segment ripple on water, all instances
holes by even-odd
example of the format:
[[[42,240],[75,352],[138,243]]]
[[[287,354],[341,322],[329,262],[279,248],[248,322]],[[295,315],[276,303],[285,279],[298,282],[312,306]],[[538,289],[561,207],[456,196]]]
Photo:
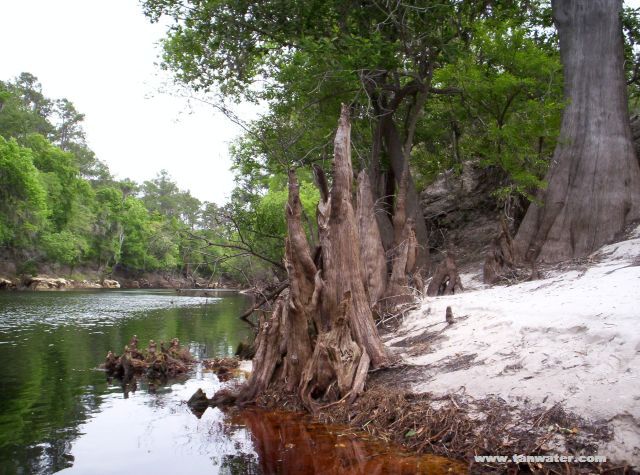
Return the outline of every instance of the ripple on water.
[[[35,325],[44,325],[52,327],[71,326],[89,328],[96,326],[115,325],[123,319],[133,317],[141,313],[170,307],[177,308],[191,307],[216,303],[222,299],[209,297],[189,297],[179,296],[169,292],[139,292],[125,291],[113,292],[69,291],[65,292],[42,292],[36,293],[28,292],[0,294],[0,332],[15,331],[24,331]],[[43,307],[47,308],[48,312],[43,312]]]

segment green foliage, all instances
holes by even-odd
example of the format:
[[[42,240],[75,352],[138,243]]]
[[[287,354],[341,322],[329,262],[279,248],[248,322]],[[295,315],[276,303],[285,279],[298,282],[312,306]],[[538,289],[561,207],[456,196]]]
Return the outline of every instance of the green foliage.
[[[29,133],[37,133],[47,136],[53,132],[54,127],[48,120],[52,110],[52,102],[43,95],[42,87],[37,78],[29,73],[22,73],[13,82],[5,83],[0,81],[0,135],[6,138],[13,137],[20,141]]]
[[[285,206],[288,200],[288,191],[286,187],[286,182],[278,182],[274,179],[268,193],[259,200],[255,210],[255,228],[266,234],[280,236],[284,239],[286,232]],[[320,198],[319,193],[315,185],[307,181],[300,181],[300,197],[303,207],[303,212],[307,218],[306,223],[308,232],[308,222],[312,222],[315,218],[316,208]]]
[[[0,248],[13,254],[17,262],[23,263],[20,270],[27,273],[37,273],[38,266],[44,262],[63,265],[72,268],[82,265],[96,266],[107,273],[119,268],[133,272],[163,270],[181,270],[190,254],[184,230],[197,230],[200,225],[201,202],[187,192],[179,190],[166,171],[161,171],[156,179],[144,183],[142,187],[130,180],[114,181],[107,168],[84,143],[83,116],[68,99],[50,100],[44,96],[37,78],[25,72],[12,82],[0,82]]]
[[[55,141],[61,149],[68,150],[72,144],[80,144],[84,143],[85,137],[82,127],[82,123],[85,115],[78,112],[73,104],[68,100],[63,98],[55,101],[55,112],[58,124],[54,133]]]
[[[640,8],[624,7],[622,17],[624,44],[624,54],[625,58],[624,65],[627,79],[629,96],[632,111],[637,114],[640,109]]]
[[[71,266],[72,267],[78,265],[81,261],[88,248],[88,243],[84,238],[66,230],[56,233],[44,234],[41,239],[41,245],[48,259],[51,261]]]
[[[152,238],[149,212],[138,198],[128,197],[125,200],[121,217],[124,237],[121,251],[123,263],[127,266],[137,269],[146,269],[149,256],[147,244]]]
[[[87,191],[79,177],[79,171],[75,165],[73,155],[54,146],[41,135],[37,134],[29,134],[25,139],[25,143],[33,152],[34,164],[40,172],[40,177],[46,189],[49,203],[56,203],[51,208],[51,222],[56,232],[64,229],[72,218],[75,202],[83,197],[80,192]]]
[[[352,139],[357,169],[369,165],[375,117],[399,97],[397,91],[430,82],[437,89],[459,89],[461,94],[428,96],[413,144],[412,167],[418,182],[424,185],[438,172],[458,166],[461,159],[481,159],[483,164],[505,175],[496,194],[506,191],[529,196],[540,186],[559,125],[562,79],[548,2],[460,2],[443,0],[408,2],[391,7],[389,3],[340,1],[318,2],[269,0],[258,2],[231,0],[212,2],[165,0],[145,0],[145,12],[154,22],[164,16],[173,18],[164,45],[164,67],[172,71],[180,82],[197,91],[217,90],[230,99],[263,100],[268,106],[268,113],[249,124],[232,149],[239,184],[248,194],[265,193],[271,177],[284,174],[288,168],[315,162],[326,163],[340,102],[352,104]],[[408,123],[401,123],[416,97],[413,91],[393,106],[401,134],[408,134]],[[388,163],[383,150],[382,163]]]
[[[150,213],[141,200],[134,197],[127,197],[124,201],[119,218],[122,227],[120,233],[121,239],[121,248],[116,251],[120,256],[120,261],[126,268],[152,271],[156,270],[177,268],[179,261],[178,245],[176,241],[178,223],[164,219],[158,213]]]
[[[437,165],[431,169],[436,173],[444,168],[458,167],[463,159],[479,159],[482,164],[500,171],[504,175],[503,185],[494,191],[501,199],[512,193],[523,195],[530,199],[536,190],[544,186],[542,181],[559,132],[561,112],[563,107],[561,66],[556,52],[543,47],[523,28],[507,23],[490,22],[474,24],[472,47],[453,62],[439,69],[435,76],[435,82],[443,88],[459,89],[460,94],[427,103],[426,119],[421,129],[427,133],[421,139],[432,146],[417,150],[422,163]],[[433,145],[440,139],[439,146]]]
[[[386,144],[374,153],[383,117],[389,117],[410,154],[406,154],[418,188],[428,185],[438,173],[452,168],[461,170],[463,160],[472,160],[488,168],[496,204],[517,197],[531,198],[541,187],[558,132],[562,106],[562,75],[548,1],[461,2],[456,0],[434,0],[405,2],[274,0],[252,1],[144,0],[145,14],[153,21],[170,20],[164,45],[163,66],[172,72],[179,83],[200,94],[216,95],[221,110],[239,99],[263,104],[267,110],[263,115],[244,125],[245,132],[231,147],[237,186],[218,223],[218,243],[235,243],[262,257],[257,261],[238,254],[233,262],[244,272],[255,272],[256,262],[279,262],[282,256],[286,172],[290,167],[308,173],[311,162],[328,170],[336,121],[342,102],[351,108],[353,162],[356,171],[378,163],[388,178],[392,155]],[[234,250],[216,251],[220,262],[232,258]]]
[[[149,211],[156,212],[168,218],[179,218],[193,229],[196,225],[198,221],[201,207],[201,202],[195,198],[187,191],[180,191],[176,183],[171,178],[166,170],[161,170],[156,177],[152,180],[144,182],[142,186],[142,200]]]
[[[19,146],[14,140],[8,141],[0,136],[0,245],[23,246],[33,241],[39,228],[43,225],[47,212],[46,201],[46,193],[39,176],[38,171],[33,163],[33,155],[30,150]]]
[[[107,269],[111,269],[120,262],[121,258],[122,244],[124,237],[124,232],[122,222],[122,217],[124,206],[124,197],[122,192],[118,187],[109,186],[101,188],[96,191],[95,199],[93,205],[93,214],[94,218],[93,222],[92,231],[93,241],[91,247],[91,256],[92,260],[97,261],[99,265],[104,265]]]

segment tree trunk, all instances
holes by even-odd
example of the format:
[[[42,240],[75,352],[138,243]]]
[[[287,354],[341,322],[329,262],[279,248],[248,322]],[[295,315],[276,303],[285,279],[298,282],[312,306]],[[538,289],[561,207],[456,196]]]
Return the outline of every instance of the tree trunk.
[[[409,285],[409,278],[415,270],[418,254],[418,248],[415,230],[415,219],[407,216],[407,205],[409,177],[408,165],[406,165],[400,180],[397,194],[393,219],[394,235],[394,246],[390,252],[391,258],[391,274],[387,290],[386,302],[387,308],[393,309],[399,305],[413,301],[413,294]]]
[[[369,303],[362,280],[362,266],[360,258],[360,241],[351,200],[353,171],[351,162],[349,109],[344,105],[334,143],[335,147],[333,167],[333,182],[329,200],[328,237],[327,242],[329,249],[322,249],[324,287],[322,297],[324,303],[323,310],[335,319],[339,306],[349,292],[351,296],[351,311],[348,319],[354,339],[366,350],[374,367],[379,367],[387,363],[388,357],[385,348],[379,338]]]
[[[395,179],[392,172],[389,171],[381,174],[378,178],[378,189],[382,191],[373,192],[375,215],[385,252],[390,250],[393,246],[394,233],[392,221],[393,207],[393,197],[396,188],[395,183]]]
[[[451,254],[447,254],[445,260],[439,264],[427,289],[427,295],[432,296],[451,295],[460,290],[464,290],[453,256]]]
[[[287,347],[284,370],[287,390],[291,392],[298,387],[304,367],[310,358],[313,351],[309,331],[309,324],[321,325],[317,307],[319,293],[322,287],[321,279],[311,254],[302,223],[302,207],[299,196],[299,189],[295,172],[289,171],[289,196],[286,210],[288,234],[286,245],[285,263],[290,281],[289,301],[285,312],[284,339]]]
[[[287,296],[281,295],[277,301],[272,315],[266,319],[261,318],[260,327],[255,343],[256,351],[254,358],[254,367],[249,379],[237,396],[231,394],[229,398],[221,398],[219,394],[214,395],[214,400],[220,400],[220,402],[235,402],[244,403],[252,401],[269,386],[274,378],[274,373],[281,364],[283,349],[281,345],[281,325],[282,315],[286,308]]]
[[[379,229],[375,214],[375,210],[370,181],[366,171],[362,170],[358,177],[357,204],[356,213],[360,242],[360,254],[362,265],[363,281],[369,297],[370,306],[374,306],[385,293],[387,282],[387,265],[385,257],[385,250],[383,246]]]
[[[302,209],[296,176],[292,170],[289,174],[289,197],[286,209],[288,236],[286,240],[285,266],[289,277],[289,292],[281,294],[270,317],[261,321],[255,345],[254,369],[248,381],[237,393],[219,391],[209,403],[214,404],[252,402],[267,389],[280,390],[298,395],[308,409],[313,410],[325,404],[343,400],[351,401],[362,392],[370,365],[377,368],[386,365],[389,357],[374,324],[369,296],[365,289],[361,259],[360,233],[351,201],[352,177],[350,150],[350,126],[347,107],[343,107],[335,142],[333,185],[329,191],[323,172],[319,169],[314,170],[322,192],[317,214],[320,257],[313,259],[302,224]],[[370,219],[369,227],[362,225],[367,240],[377,241],[378,252],[382,252],[379,235],[375,238],[374,220]],[[367,209],[372,213],[371,199],[364,196],[361,200],[363,212]],[[378,259],[377,266],[386,264]],[[365,181],[362,192],[366,195]]]
[[[515,251],[520,260],[552,262],[585,256],[611,240],[631,222],[640,218],[640,170],[631,139],[623,64],[623,45],[621,19],[622,0],[552,0],[554,20],[558,30],[561,58],[564,69],[564,92],[568,103],[563,115],[560,136],[547,177],[548,187],[541,195],[543,205],[531,204],[515,239]]]
[[[347,292],[336,313],[333,318],[331,331],[320,334],[316,343],[313,356],[303,373],[300,395],[302,401],[309,410],[314,411],[322,406],[321,401],[347,400],[352,401],[362,392],[370,363],[370,359],[366,350],[354,341],[349,323],[349,315],[353,316],[352,299],[351,293]]]
[[[505,220],[501,218],[500,229],[498,235],[493,240],[487,252],[483,268],[483,283],[492,285],[509,274],[513,272],[514,266],[513,245],[513,241],[511,237]]]
[[[407,168],[407,185],[406,208],[406,214],[414,219],[415,225],[415,232],[418,246],[417,251],[417,259],[416,264],[418,269],[426,269],[429,263],[429,256],[428,233],[425,220],[420,204],[419,198],[410,172]],[[383,118],[383,135],[385,143],[390,160],[393,173],[399,183],[408,164],[403,151],[403,145],[396,126],[391,115],[389,115]]]

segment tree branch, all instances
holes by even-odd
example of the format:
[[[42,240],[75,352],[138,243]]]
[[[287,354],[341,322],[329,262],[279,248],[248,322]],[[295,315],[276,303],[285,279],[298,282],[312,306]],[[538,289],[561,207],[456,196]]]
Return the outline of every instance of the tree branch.
[[[268,301],[272,300],[278,297],[281,292],[289,286],[289,281],[287,280],[281,283],[278,287],[268,294],[262,294],[256,303],[249,308],[248,310],[241,314],[239,318],[243,320],[255,328],[256,327],[255,323],[249,320],[248,317],[256,310]]]
[[[195,235],[189,231],[185,231],[191,238],[200,240],[204,242],[209,246],[214,247],[227,248],[236,250],[243,251],[275,266],[284,271],[287,269],[280,263],[272,259],[257,252],[243,241],[240,243],[244,245],[243,246],[232,244],[216,243],[202,236]]]

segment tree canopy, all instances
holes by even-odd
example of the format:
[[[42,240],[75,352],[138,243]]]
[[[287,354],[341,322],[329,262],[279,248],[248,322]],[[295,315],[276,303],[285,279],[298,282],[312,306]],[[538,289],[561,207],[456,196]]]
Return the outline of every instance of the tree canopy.
[[[451,0],[385,1],[219,0],[145,0],[143,10],[152,22],[163,20],[169,25],[163,44],[163,67],[173,73],[176,83],[228,113],[235,122],[239,119],[229,112],[237,101],[260,103],[265,113],[244,125],[245,132],[231,147],[238,181],[234,209],[254,212],[276,176],[283,180],[289,168],[310,170],[312,164],[328,169],[334,122],[342,102],[351,108],[354,170],[367,170],[371,178],[378,222],[386,249],[392,241],[390,218],[404,166],[409,168],[408,212],[416,218],[418,239],[425,247],[428,237],[418,205],[418,192],[443,171],[461,172],[463,162],[472,161],[489,172],[496,211],[504,210],[513,230],[517,227],[528,205],[546,185],[545,178],[559,134],[561,114],[566,104],[563,94],[563,75],[550,1],[517,0],[472,2]],[[638,82],[637,52],[639,11],[625,8],[622,15],[625,37],[626,73],[633,98]]]
[[[204,245],[190,237],[187,233],[203,234],[211,213],[212,204],[201,202],[187,191],[181,190],[165,170],[160,171],[157,177],[140,185],[128,179],[117,180],[112,177],[106,165],[98,159],[86,144],[83,123],[84,117],[68,99],[49,99],[42,93],[42,87],[36,77],[26,72],[12,81],[0,82],[0,249],[5,259],[18,264],[17,273],[36,273],[42,268],[59,267],[63,273],[86,267],[107,275],[118,270],[135,274],[147,271],[159,271],[192,275],[194,269],[208,279],[215,267],[220,277],[230,270],[224,266],[216,266],[215,258],[203,252]]]

